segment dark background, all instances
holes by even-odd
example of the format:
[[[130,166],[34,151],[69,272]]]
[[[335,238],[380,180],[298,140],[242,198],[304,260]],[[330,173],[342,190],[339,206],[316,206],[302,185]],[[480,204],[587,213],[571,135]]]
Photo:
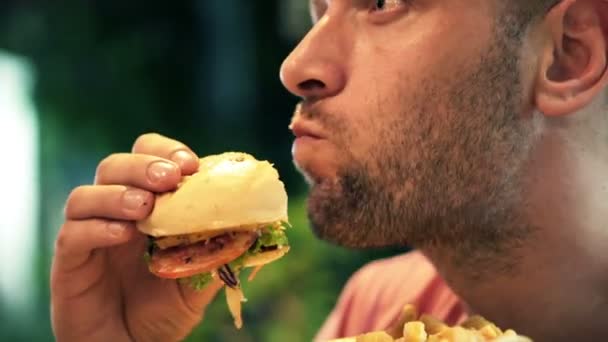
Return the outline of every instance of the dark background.
[[[14,304],[14,293],[4,288],[0,294],[0,341],[50,341],[48,277],[55,235],[62,222],[63,203],[72,187],[91,182],[97,163],[109,153],[129,151],[134,139],[142,133],[157,132],[183,141],[201,155],[233,150],[246,151],[276,164],[290,194],[290,218],[294,227],[289,233],[293,247],[288,257],[264,269],[251,285],[245,284],[245,293],[249,300],[244,307],[244,327],[240,332],[234,329],[222,294],[211,306],[204,322],[188,341],[310,341],[333,306],[340,290],[351,273],[367,261],[392,254],[397,251],[350,251],[316,240],[308,228],[305,212],[305,184],[292,165],[290,152],[292,137],[287,128],[296,99],[282,88],[278,74],[281,62],[310,27],[306,0],[138,1],[28,1],[2,0],[0,4],[0,55],[19,62],[32,82],[25,90],[33,105],[31,135],[19,138],[34,141],[37,150],[28,159],[34,171],[35,200],[23,210],[10,210],[0,207],[0,214],[35,218],[35,227],[28,231],[18,227],[2,226],[4,248],[20,234],[31,234],[29,249],[32,259],[6,258],[0,262],[0,271],[16,265],[19,273],[5,273],[0,276],[30,280],[22,283],[27,300]],[[22,114],[2,112],[0,107],[0,132],[8,142],[14,132],[7,128]],[[17,155],[21,145],[4,147]],[[3,165],[11,165],[10,156],[4,156]],[[18,190],[6,198],[19,195]]]

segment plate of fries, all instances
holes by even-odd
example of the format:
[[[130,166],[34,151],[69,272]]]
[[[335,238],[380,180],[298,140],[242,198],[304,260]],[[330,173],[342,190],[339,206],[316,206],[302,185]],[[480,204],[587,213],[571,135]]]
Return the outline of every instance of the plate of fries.
[[[401,319],[395,327],[388,331],[376,331],[353,337],[332,340],[327,342],[485,342],[489,341],[496,342],[532,342],[532,340],[524,336],[518,335],[515,331],[510,329],[503,331],[493,323],[477,315],[471,316],[467,320],[456,326],[449,326],[443,322],[429,315],[423,314],[419,316],[416,308],[412,305],[407,305],[403,308]]]

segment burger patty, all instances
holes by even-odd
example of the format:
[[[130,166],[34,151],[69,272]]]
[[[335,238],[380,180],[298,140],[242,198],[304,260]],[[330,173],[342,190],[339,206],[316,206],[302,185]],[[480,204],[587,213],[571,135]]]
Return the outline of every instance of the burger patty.
[[[237,258],[247,251],[253,244],[258,236],[256,232],[230,232],[207,240],[185,245],[172,247],[165,249],[158,249],[154,248],[151,252],[149,267],[151,272],[160,277],[174,279],[187,277],[216,269],[228,263]]]
[[[154,243],[157,247],[161,249],[165,249],[177,246],[181,246],[195,243],[201,241],[209,240],[210,239],[208,234],[191,233],[191,234],[174,235],[156,238],[154,239]],[[245,225],[236,227],[232,230],[235,232],[254,231],[269,225],[267,224],[253,224],[251,225]]]

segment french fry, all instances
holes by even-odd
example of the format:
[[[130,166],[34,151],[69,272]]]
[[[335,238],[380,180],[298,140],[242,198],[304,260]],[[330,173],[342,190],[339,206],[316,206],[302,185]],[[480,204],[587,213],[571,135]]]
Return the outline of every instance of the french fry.
[[[493,324],[489,324],[478,330],[479,332],[484,338],[489,339],[493,339],[501,335],[502,334],[500,330]]]
[[[356,342],[394,342],[394,339],[387,333],[383,331],[378,331],[380,332],[373,332],[369,333],[359,336],[356,338]]]
[[[465,328],[470,329],[480,330],[487,325],[493,324],[492,323],[481,316],[477,315],[473,315],[468,318],[462,323],[459,325]]]
[[[510,329],[509,329],[505,331],[503,335],[506,336],[517,336],[517,334],[514,330]]]
[[[434,317],[429,315],[424,314],[420,316],[419,320],[424,323],[425,329],[428,335],[438,334],[448,327],[446,324]]]
[[[415,321],[410,321],[405,323],[403,329],[403,334],[404,342],[423,342],[427,340],[428,335],[425,329],[425,326],[423,322]]]
[[[406,304],[402,310],[402,312],[401,316],[404,324],[411,321],[415,321],[418,317],[418,311],[416,307],[410,304]]]
[[[395,338],[401,337],[403,332],[403,328],[405,324],[411,321],[415,321],[418,317],[418,312],[416,307],[410,304],[406,304],[403,308],[400,315],[399,319],[395,325],[391,326],[386,332]]]
[[[462,327],[457,326],[450,328],[444,329],[436,335],[441,339],[445,339],[445,341],[464,342],[482,342],[485,340],[481,336],[476,334],[475,331],[466,329]]]
[[[493,323],[478,315],[472,316],[460,325],[451,327],[440,320],[430,315],[424,314],[418,317],[418,311],[413,305],[405,305],[401,313],[401,316],[398,322],[400,325],[392,328],[386,332],[374,332],[351,338],[334,340],[329,342],[532,342],[532,340],[526,337],[518,335],[514,330],[510,329],[503,331]]]
[[[429,336],[426,342],[449,342],[447,340],[437,336],[438,335],[432,335],[434,336]]]

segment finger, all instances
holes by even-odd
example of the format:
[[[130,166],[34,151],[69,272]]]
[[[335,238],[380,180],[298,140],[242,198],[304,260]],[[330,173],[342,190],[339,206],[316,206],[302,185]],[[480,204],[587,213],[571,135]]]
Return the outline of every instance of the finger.
[[[153,207],[154,200],[154,196],[151,192],[140,189],[119,185],[100,185],[96,186],[82,186],[78,187],[72,191],[68,198],[65,209],[65,215],[67,219],[76,220],[95,218],[104,218],[122,220],[141,220],[148,216]]]
[[[128,242],[135,234],[134,224],[130,222],[119,221],[100,219],[91,219],[87,220],[67,220],[59,231],[55,246],[55,261],[57,268],[63,271],[69,271],[81,265],[87,261],[93,250],[100,248],[106,248],[122,244]]]
[[[152,155],[171,160],[179,166],[183,175],[188,175],[192,174],[198,170],[199,162],[197,155],[189,148],[184,144],[180,142],[155,133],[148,133],[138,137],[133,146],[132,153]]]
[[[204,311],[204,308],[207,307],[216,296],[220,289],[223,288],[224,284],[221,280],[217,279],[208,284],[205,288],[201,290],[197,290],[193,289],[190,285],[186,284],[180,282],[178,285],[182,294],[185,303],[191,311],[195,314],[199,314]]]
[[[181,173],[178,166],[173,162],[165,159],[149,155],[121,153],[123,154],[113,154],[101,161],[97,169],[95,183],[99,185],[114,185],[119,184],[131,186],[154,192],[163,192],[175,189],[181,178]]]

